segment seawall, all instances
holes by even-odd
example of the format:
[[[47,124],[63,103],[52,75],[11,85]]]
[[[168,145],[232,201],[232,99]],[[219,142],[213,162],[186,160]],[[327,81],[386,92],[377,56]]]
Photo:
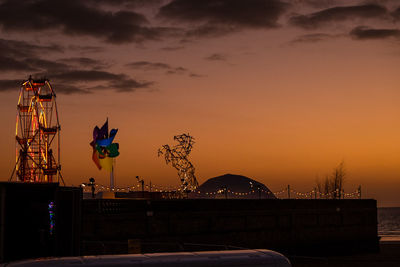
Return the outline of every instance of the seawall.
[[[171,251],[214,249],[241,247],[242,248],[266,248],[294,254],[323,254],[346,253],[378,250],[377,221],[376,201],[368,199],[362,200],[259,200],[211,199],[157,200],[108,199],[91,199],[82,201],[82,253],[88,254]]]
[[[233,199],[188,199],[166,200],[134,199],[82,199],[82,188],[61,187],[57,184],[30,184],[1,182],[0,187],[0,262],[39,257],[152,252],[214,250],[241,248],[250,248],[271,249],[292,255],[316,254],[332,254],[377,251],[379,247],[377,231],[377,204],[375,200],[368,199],[358,200],[285,200],[273,199],[247,200]]]

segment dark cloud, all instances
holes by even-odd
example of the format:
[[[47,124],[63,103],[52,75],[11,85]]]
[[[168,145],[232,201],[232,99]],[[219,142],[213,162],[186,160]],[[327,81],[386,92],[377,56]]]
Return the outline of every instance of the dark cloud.
[[[194,28],[190,29],[188,33],[189,36],[210,36],[221,35],[239,30],[245,28],[262,28],[266,29],[278,27],[277,21],[286,10],[289,5],[278,0],[249,0],[245,1],[239,0],[174,0],[160,8],[158,17],[178,22],[184,22],[194,24]]]
[[[4,39],[0,39],[0,70],[4,72],[15,71],[24,71],[29,72],[38,71],[46,69],[50,69],[59,70],[64,69],[67,67],[65,64],[59,63],[52,61],[44,60],[39,57],[42,55],[47,55],[50,53],[59,52],[63,52],[64,50],[61,46],[55,45],[47,45],[42,46],[40,45],[32,44],[22,41],[10,40]]]
[[[299,36],[291,41],[290,44],[310,43],[314,43],[323,41],[330,40],[339,36],[335,35],[334,35],[322,33],[316,33],[314,34],[308,34]]]
[[[354,28],[350,33],[350,37],[351,36],[355,39],[361,40],[378,39],[399,38],[400,38],[400,30],[398,29],[373,29],[363,26],[362,26]]]
[[[290,23],[297,26],[304,28],[309,29],[317,28],[328,23],[333,22],[340,22],[340,21],[358,18],[383,18],[387,16],[388,12],[386,8],[382,6],[374,4],[369,4],[367,5],[352,6],[336,7],[330,8],[314,13],[307,15],[300,15],[294,16],[290,18]]]
[[[168,51],[175,51],[179,50],[184,49],[184,46],[175,46],[173,47],[165,47],[161,48],[161,50]]]
[[[10,80],[11,79],[6,79],[4,80],[0,80],[0,92],[13,91],[17,91],[20,89],[21,85],[23,82],[22,80],[18,80],[14,79]]]
[[[100,60],[98,60],[86,57],[73,57],[71,58],[65,58],[57,60],[59,62],[61,62],[78,66],[86,68],[101,69],[106,67],[110,65]]]
[[[185,34],[187,38],[211,38],[218,37],[230,34],[239,31],[239,27],[232,27],[228,25],[206,24],[204,25],[197,26],[191,29],[188,29]]]
[[[57,92],[65,94],[88,93],[93,92],[93,87],[89,87],[94,83],[107,89],[112,89],[122,92],[132,92],[138,89],[147,88],[152,85],[152,82],[144,81],[138,81],[124,74],[116,74],[111,72],[98,70],[109,65],[101,61],[86,57],[75,57],[56,60],[49,60],[41,58],[41,54],[46,55],[50,52],[60,52],[64,50],[60,47],[55,45],[45,46],[33,45],[20,41],[0,39],[0,71],[3,73],[12,72],[16,72],[25,77],[33,72],[33,77],[41,78],[45,77],[49,78],[57,84]],[[1,91],[6,91],[20,86],[20,81],[5,79],[0,79]]]
[[[96,53],[103,52],[106,50],[102,47],[94,46],[83,46],[75,45],[72,45],[68,46],[68,49],[79,52],[84,53]]]
[[[69,71],[65,71],[58,73],[54,73],[46,74],[45,76],[49,77],[53,77],[51,78],[57,80],[64,82],[69,82],[73,83],[77,82],[106,81],[110,81],[114,80],[123,79],[125,78],[124,75],[112,74],[114,73],[104,71],[92,70],[73,70]]]
[[[60,71],[64,71],[71,68],[70,67],[70,66],[66,64],[57,62],[55,61],[46,60],[32,57],[33,58],[28,58],[22,61],[27,65],[30,66],[32,66],[32,68],[43,70],[50,70],[53,72]]]
[[[64,83],[60,83],[54,82],[56,83],[52,83],[52,86],[56,85],[54,89],[57,93],[69,95],[74,94],[88,94],[93,93],[87,89],[85,89],[75,85]]]
[[[85,0],[92,4],[97,5],[104,5],[113,7],[114,6],[122,6],[126,8],[137,8],[150,6],[154,6],[161,5],[163,1],[164,0]]]
[[[70,85],[76,86],[80,84],[86,84],[83,90],[90,91],[102,89],[113,89],[120,92],[133,92],[139,89],[149,88],[154,82],[142,81],[138,81],[124,74],[117,74],[105,71],[91,70],[72,70],[58,73],[41,73],[40,76],[52,77],[51,79],[62,83],[66,83]],[[101,84],[97,86],[93,87],[86,85],[92,82],[100,82]]]
[[[185,68],[181,67],[177,67],[175,68],[170,69],[165,73],[168,74],[184,74],[188,72],[189,71]]]
[[[163,70],[167,71],[164,73],[169,74],[184,74],[188,72],[187,68],[181,67],[174,67],[170,65],[165,63],[155,62],[141,61],[137,61],[139,62],[133,62],[125,65],[128,67],[134,69],[139,69],[147,71],[159,70]]]
[[[107,89],[113,89],[120,92],[132,92],[138,89],[147,88],[154,83],[146,81],[138,81],[124,74],[117,74],[106,71],[100,71],[99,69],[110,66],[102,61],[86,57],[78,57],[64,58],[56,60],[49,60],[41,58],[42,55],[46,56],[50,53],[55,52],[64,52],[63,48],[56,45],[51,45],[43,46],[34,44],[30,44],[23,41],[0,39],[0,70],[2,73],[13,72],[26,76],[33,73],[33,76],[39,78],[45,77],[49,78],[57,84],[56,92],[64,94],[89,93],[94,91],[91,83],[95,83]],[[20,88],[21,80],[0,79],[0,91],[5,91]]]
[[[207,57],[205,57],[206,60],[215,61],[225,61],[227,60],[227,56],[223,54],[221,54],[215,53]]]
[[[136,80],[128,78],[124,78],[126,79],[119,79],[116,81],[112,81],[110,82],[110,86],[112,86],[119,92],[132,92],[138,90],[136,89],[149,88],[152,84],[153,86],[154,82],[140,82]]]
[[[26,71],[30,72],[37,71],[52,69],[53,71],[57,71],[64,70],[69,68],[69,66],[63,63],[54,61],[46,60],[41,58],[42,55],[46,56],[52,53],[59,53],[64,52],[64,48],[58,45],[41,45],[33,44],[22,41],[10,40],[4,39],[0,39],[0,70],[5,72],[12,71]]]
[[[205,77],[205,75],[195,74],[197,73],[192,73],[191,72],[190,77],[195,78],[200,78]]]
[[[172,68],[169,64],[156,62],[140,61],[136,61],[138,62],[134,62],[126,64],[125,66],[134,69],[141,69],[148,70],[165,69],[170,69]]]
[[[35,56],[42,54],[47,54],[55,52],[63,52],[64,48],[58,45],[52,44],[54,45],[40,45],[32,44],[27,42],[14,40],[4,39],[0,39],[0,55],[5,55],[9,57],[30,57]]]
[[[400,7],[398,8],[394,11],[392,13],[393,18],[396,20],[400,20]]]
[[[245,1],[239,0],[204,0],[200,1],[196,0],[174,0],[160,9],[159,16],[168,18],[174,20],[189,22],[207,22],[240,26],[254,28],[269,28],[277,26],[277,21],[281,14],[286,10],[287,4],[276,0],[249,0]]]
[[[58,71],[65,70],[69,68],[69,66],[65,64],[53,61],[45,60],[38,58],[34,57],[22,59],[18,59],[14,58],[6,57],[0,55],[0,70],[4,72],[17,71],[21,71],[30,72],[50,69],[54,71]]]
[[[184,74],[189,76],[190,77],[203,77],[203,75],[201,75],[191,72],[186,68],[182,67],[175,67],[165,63],[155,62],[141,61],[137,61],[139,62],[133,62],[125,65],[128,67],[134,69],[138,69],[146,71],[155,71],[160,70],[165,71],[165,74]]]
[[[12,70],[22,72],[26,75],[35,71],[36,71],[33,75],[34,78],[41,78],[45,77],[49,78],[54,82],[53,86],[56,85],[56,92],[64,94],[91,93],[98,89],[109,90],[115,90],[119,92],[133,92],[139,89],[149,88],[154,83],[147,81],[140,81],[133,79],[129,76],[124,74],[117,74],[106,71],[101,71],[93,69],[89,70],[78,69],[66,64],[35,58],[18,61],[16,60],[3,62],[0,56],[0,70],[5,71],[10,71]],[[0,80],[0,91],[6,91],[16,87],[16,80],[2,79],[4,80]],[[21,85],[19,80],[18,84],[17,89]],[[98,85],[93,87],[93,83]],[[92,62],[89,60],[82,60],[85,61]]]
[[[298,4],[303,5],[307,5],[316,8],[326,8],[330,7],[334,5],[339,1],[335,0],[297,0]]]
[[[0,56],[0,71],[6,72],[13,71],[26,71],[30,72],[33,71],[37,71],[38,69],[33,67],[29,64],[27,64],[19,60],[17,60],[13,58],[4,56]]]
[[[166,28],[151,28],[144,26],[149,21],[142,15],[132,11],[117,11],[113,12],[100,9],[94,6],[89,6],[85,1],[75,0],[31,0],[23,1],[5,0],[0,5],[0,26],[6,31],[26,32],[29,31],[40,31],[54,29],[60,29],[64,34],[75,35],[86,35],[104,39],[108,42],[117,44],[131,42],[140,42],[150,39],[157,39]]]

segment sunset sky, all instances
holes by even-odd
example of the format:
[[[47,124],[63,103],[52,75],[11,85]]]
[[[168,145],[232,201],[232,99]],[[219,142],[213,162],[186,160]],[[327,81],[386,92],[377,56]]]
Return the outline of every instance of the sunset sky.
[[[245,175],[263,183],[275,193],[289,185],[298,191],[305,192],[315,187],[317,177],[324,178],[343,160],[346,168],[345,192],[352,192],[362,185],[363,197],[376,198],[379,206],[400,206],[400,2],[396,0],[367,1],[305,0],[288,1],[278,0],[57,0],[0,0],[0,111],[2,159],[0,163],[0,173],[3,181],[9,178],[15,163],[15,117],[20,84],[30,75],[48,77],[57,94],[57,102],[61,126],[62,172],[67,185],[78,185],[93,176],[99,184],[109,184],[109,174],[96,168],[91,159],[91,142],[93,126],[101,126],[108,116],[110,127],[119,129],[115,141],[120,143],[120,154],[116,163],[117,187],[135,184],[137,175],[154,184],[179,185],[176,170],[157,157],[157,150],[164,144],[174,145],[173,135],[188,133],[194,137],[196,142],[190,157],[200,184],[209,178],[228,173]]]

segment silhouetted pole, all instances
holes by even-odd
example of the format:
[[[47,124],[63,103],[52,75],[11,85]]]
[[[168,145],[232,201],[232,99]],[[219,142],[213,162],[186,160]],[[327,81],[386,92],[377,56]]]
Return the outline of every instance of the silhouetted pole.
[[[314,198],[317,199],[317,190],[318,189],[314,188]]]
[[[227,200],[227,187],[224,187],[225,200],[226,198]]]
[[[89,180],[89,185],[91,186],[92,198],[95,198],[95,180],[92,176]]]
[[[111,168],[110,175],[110,190],[113,191],[115,187],[115,182],[114,171],[115,157],[113,160],[113,164]]]
[[[290,199],[290,185],[288,185],[287,188],[288,195],[288,199]]]
[[[360,184],[358,190],[359,195],[359,199],[361,199],[362,195],[361,186]]]
[[[149,191],[152,192],[152,184],[150,180],[150,187]]]
[[[137,179],[140,184],[141,182],[142,192],[142,196],[144,199],[144,179],[141,179],[140,181],[139,176],[136,176],[136,180]]]

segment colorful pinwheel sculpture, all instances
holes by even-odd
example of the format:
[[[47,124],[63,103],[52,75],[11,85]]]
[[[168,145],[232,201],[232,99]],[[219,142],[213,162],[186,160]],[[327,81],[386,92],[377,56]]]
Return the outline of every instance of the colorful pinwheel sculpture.
[[[97,125],[93,131],[93,140],[90,144],[93,149],[92,159],[100,171],[103,168],[111,172],[113,168],[113,159],[119,155],[119,143],[112,143],[117,133],[118,129],[112,129],[108,134],[108,119],[100,129]]]

